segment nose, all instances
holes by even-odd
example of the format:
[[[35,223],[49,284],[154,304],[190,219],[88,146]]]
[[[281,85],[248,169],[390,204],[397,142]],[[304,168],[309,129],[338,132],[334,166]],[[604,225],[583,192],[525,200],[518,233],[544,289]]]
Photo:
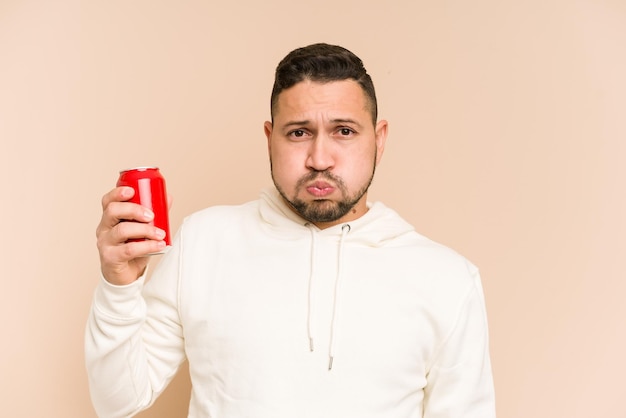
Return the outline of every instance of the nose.
[[[306,163],[306,167],[315,171],[324,171],[333,168],[335,163],[333,148],[331,139],[322,134],[323,135],[317,135],[314,140],[310,142],[310,146],[307,157]]]

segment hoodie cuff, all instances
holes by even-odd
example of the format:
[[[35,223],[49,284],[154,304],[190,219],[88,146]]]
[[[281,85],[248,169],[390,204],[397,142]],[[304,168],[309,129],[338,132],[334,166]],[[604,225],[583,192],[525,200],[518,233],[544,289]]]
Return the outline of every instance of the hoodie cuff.
[[[127,285],[115,285],[110,283],[101,275],[99,284],[96,289],[94,300],[94,305],[98,311],[109,317],[124,320],[134,319],[145,316],[145,304],[143,300],[142,292],[146,274],[145,273],[135,281]]]

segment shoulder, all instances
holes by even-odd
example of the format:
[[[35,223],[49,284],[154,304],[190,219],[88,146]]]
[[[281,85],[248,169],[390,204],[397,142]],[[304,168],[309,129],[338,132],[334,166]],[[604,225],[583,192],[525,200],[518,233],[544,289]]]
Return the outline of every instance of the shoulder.
[[[183,221],[183,225],[199,226],[206,223],[218,223],[231,220],[235,221],[258,212],[258,201],[251,201],[237,205],[218,205],[205,208],[188,215]]]
[[[180,228],[180,234],[187,239],[196,236],[205,236],[209,230],[213,236],[218,236],[233,230],[233,228],[238,228],[256,218],[258,218],[258,201],[252,201],[238,205],[219,205],[208,207],[193,213],[185,217]]]
[[[425,236],[412,229],[397,237],[391,246],[392,250],[387,254],[390,259],[395,259],[393,265],[405,271],[417,280],[425,282],[443,294],[454,294],[458,296],[472,290],[476,285],[479,274],[478,267],[456,250],[449,246]],[[397,259],[393,254],[397,254]]]
[[[434,240],[426,237],[414,231],[411,237],[406,237],[412,240],[412,247],[416,253],[423,253],[423,256],[430,261],[426,264],[431,264],[438,268],[442,268],[446,267],[457,270],[466,271],[473,273],[477,268],[464,256],[452,248]]]
[[[357,229],[356,233],[363,242],[367,241],[371,246],[386,249],[384,256],[394,260],[399,265],[414,271],[418,271],[429,276],[433,275],[441,277],[446,276],[463,280],[476,274],[477,268],[461,254],[452,248],[417,232],[415,228],[395,211],[380,202],[376,202],[370,205],[370,211],[364,218],[369,217],[368,221],[362,232]]]

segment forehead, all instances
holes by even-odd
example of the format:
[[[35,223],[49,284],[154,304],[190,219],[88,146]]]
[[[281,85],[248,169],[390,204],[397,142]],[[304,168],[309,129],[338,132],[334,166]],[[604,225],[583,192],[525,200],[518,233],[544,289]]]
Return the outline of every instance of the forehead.
[[[339,81],[323,82],[304,80],[281,92],[277,99],[274,117],[279,119],[310,115],[320,113],[328,115],[339,116],[349,114],[353,117],[369,117],[369,103],[365,93],[362,88],[356,81],[348,79]]]

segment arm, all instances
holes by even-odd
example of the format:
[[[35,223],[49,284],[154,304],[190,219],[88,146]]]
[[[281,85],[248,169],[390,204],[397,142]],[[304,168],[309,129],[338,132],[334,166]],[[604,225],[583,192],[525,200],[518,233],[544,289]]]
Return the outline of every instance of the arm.
[[[85,335],[85,358],[93,404],[99,417],[122,417],[131,416],[150,405],[167,385],[184,359],[183,341],[177,306],[178,268],[178,241],[172,248],[156,269],[150,282],[145,284],[146,253],[153,251],[158,241],[125,243],[129,237],[143,236],[147,237],[154,231],[152,226],[137,221],[120,223],[120,219],[140,219],[143,213],[140,206],[124,202],[110,197],[121,190],[116,189],[103,198],[103,217],[98,230],[98,245],[101,259],[103,276],[96,289]],[[138,273],[144,274],[137,278]]]
[[[175,268],[177,263],[173,248],[171,253],[165,256],[149,283],[144,287],[144,277],[124,287],[112,285],[103,279],[96,289],[85,336],[85,355],[91,395],[94,407],[100,417],[122,417],[131,416],[152,404],[174,376],[185,357],[182,332],[176,304],[177,284]]]
[[[456,323],[440,348],[427,374],[427,385],[425,389],[424,418],[495,418],[495,401],[489,352],[487,321],[483,294],[478,272],[474,271],[472,275],[473,285],[467,295],[457,315]]]

